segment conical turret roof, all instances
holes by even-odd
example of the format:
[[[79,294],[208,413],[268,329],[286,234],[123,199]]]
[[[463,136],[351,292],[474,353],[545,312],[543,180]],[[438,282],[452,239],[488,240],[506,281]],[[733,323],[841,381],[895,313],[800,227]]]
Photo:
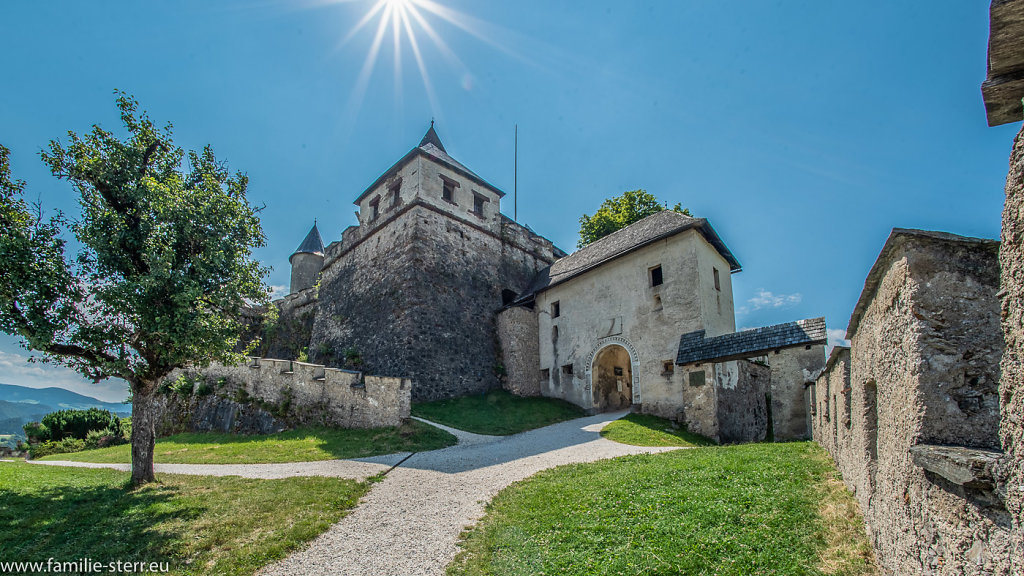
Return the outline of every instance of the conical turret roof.
[[[424,136],[419,145],[419,147],[423,147],[428,144],[432,144],[442,151],[446,153],[446,151],[439,138],[434,128],[434,123],[432,119],[429,130]]]
[[[322,239],[317,227],[316,222],[315,221],[313,226],[303,241],[293,254],[308,253],[308,254],[323,255],[324,249]]]

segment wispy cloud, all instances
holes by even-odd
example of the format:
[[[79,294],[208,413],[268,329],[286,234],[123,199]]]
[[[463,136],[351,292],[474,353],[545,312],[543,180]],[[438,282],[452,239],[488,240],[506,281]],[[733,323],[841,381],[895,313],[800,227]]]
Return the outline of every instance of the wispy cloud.
[[[66,367],[40,362],[29,362],[29,356],[0,350],[0,382],[34,388],[59,387],[109,402],[119,402],[125,399],[128,393],[128,384],[121,379],[113,379],[94,384]]]
[[[270,295],[271,300],[275,300],[287,296],[290,292],[289,286],[283,285],[270,285],[271,290]]]
[[[739,307],[736,311],[739,314],[746,314],[753,311],[764,309],[777,309],[796,305],[802,301],[802,296],[800,293],[786,294],[775,294],[762,288],[758,290],[757,294],[753,297],[747,300],[747,303]]]
[[[846,333],[845,329],[827,329],[827,348],[826,353],[830,354],[833,347],[837,346],[850,346],[850,340],[846,339]]]

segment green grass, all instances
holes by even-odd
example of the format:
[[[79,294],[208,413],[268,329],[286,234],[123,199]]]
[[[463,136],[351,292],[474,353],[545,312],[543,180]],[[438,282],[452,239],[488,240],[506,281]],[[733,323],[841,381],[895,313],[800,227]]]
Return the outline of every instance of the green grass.
[[[413,415],[468,432],[490,435],[508,435],[583,416],[583,410],[570,403],[555,399],[534,397],[526,398],[513,395],[503,390],[495,390],[482,395],[473,395],[447,400],[414,404],[412,408]]]
[[[211,433],[194,433],[174,435],[157,441],[155,449],[155,463],[211,464],[231,464],[297,462],[364,457],[398,452],[431,450],[454,445],[458,440],[450,433],[417,421],[411,420],[401,427],[382,428],[365,430],[345,429],[314,429],[296,430],[267,435],[242,435]],[[131,461],[129,444],[99,449],[44,457],[40,460],[69,460],[100,463],[126,463]]]
[[[264,565],[282,558],[322,532],[353,508],[369,485],[345,479],[310,477],[275,480],[258,480],[229,477],[158,475],[159,483],[129,490],[127,472],[63,468],[19,463],[0,463],[0,561],[70,561],[85,558],[101,562],[121,561],[168,562],[172,574],[251,574]]]
[[[448,569],[452,575],[532,575],[536,574],[639,575],[684,574],[731,575],[876,574],[858,514],[845,520],[840,530],[832,526],[834,515],[826,511],[828,502],[853,500],[846,490],[835,490],[835,471],[828,456],[810,442],[698,448],[654,455],[643,455],[551,469],[504,489],[488,506],[486,517],[465,535],[460,553]]]
[[[601,436],[619,443],[640,446],[669,447],[690,447],[715,445],[713,441],[705,437],[673,427],[671,422],[665,419],[649,415],[633,413],[612,422],[602,429]]]

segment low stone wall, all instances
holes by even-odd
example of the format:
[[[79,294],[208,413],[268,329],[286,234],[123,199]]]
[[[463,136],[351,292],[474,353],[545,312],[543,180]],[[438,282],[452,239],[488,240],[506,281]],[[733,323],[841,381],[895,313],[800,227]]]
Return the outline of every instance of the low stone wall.
[[[708,437],[720,443],[759,442],[766,438],[768,419],[766,392],[770,389],[772,373],[769,367],[746,360],[736,360],[719,363],[679,366],[683,382],[681,411],[678,406],[672,410],[652,411],[644,404],[644,412],[663,417],[681,420],[688,431]]]
[[[540,357],[538,335],[538,319],[535,311],[524,307],[515,306],[503,310],[497,314],[497,332],[501,348],[504,371],[503,389],[520,396],[541,396]]]
[[[172,372],[165,381],[164,393],[157,396],[158,435],[184,431],[218,431],[248,433],[266,433],[294,427],[321,426],[344,428],[374,428],[400,425],[411,413],[411,380],[402,378],[373,376],[306,363],[253,357],[248,364],[241,366],[212,365],[202,369],[182,369]],[[177,389],[175,385],[183,375],[186,383],[186,390]]]
[[[845,482],[860,503],[881,566],[887,574],[1010,574],[1010,516],[998,495],[996,465],[1001,455],[996,432],[999,420],[997,390],[1002,343],[998,316],[996,242],[921,231],[894,230],[871,272],[847,330],[852,349],[834,351],[823,374],[814,383],[814,438],[833,455]]]

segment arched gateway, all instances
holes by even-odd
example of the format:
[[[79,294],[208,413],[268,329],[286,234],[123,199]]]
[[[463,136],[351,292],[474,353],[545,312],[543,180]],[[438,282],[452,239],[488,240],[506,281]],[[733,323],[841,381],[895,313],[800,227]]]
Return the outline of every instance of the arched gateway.
[[[591,393],[592,407],[599,412],[619,410],[641,402],[639,381],[636,350],[626,338],[616,336],[600,340],[589,356],[587,366],[587,388]]]

